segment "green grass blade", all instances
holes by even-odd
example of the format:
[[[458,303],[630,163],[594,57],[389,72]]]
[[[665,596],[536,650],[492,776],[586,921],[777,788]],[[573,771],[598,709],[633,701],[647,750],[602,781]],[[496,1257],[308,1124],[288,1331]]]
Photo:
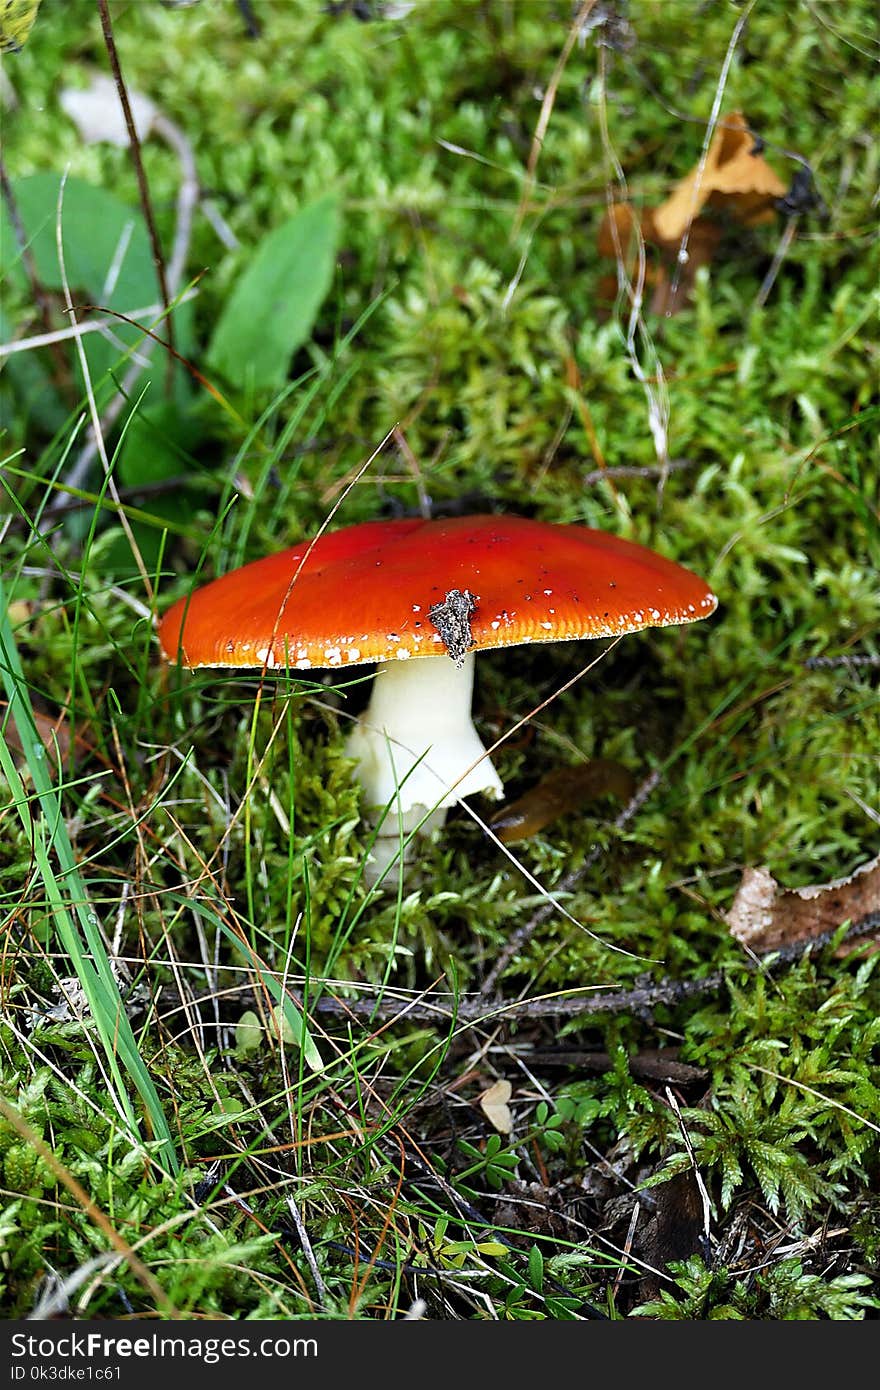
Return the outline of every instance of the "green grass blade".
[[[29,796],[5,740],[0,740],[0,767],[10,787],[14,803],[31,842],[59,940],[81,984],[104,1049],[110,1073],[117,1089],[116,1103],[129,1128],[132,1142],[139,1142],[138,1121],[125,1085],[123,1070],[128,1073],[146,1107],[154,1134],[160,1142],[159,1159],[173,1173],[178,1169],[174,1143],[159,1097],[136,1043],[99,929],[98,916],[91,906],[67,832],[59,796],[49,774],[45,750],[38,733],[10,621],[5,590],[0,579],[0,662],[10,718],[14,722],[33,782],[34,792]],[[57,873],[52,861],[52,850],[61,870]]]

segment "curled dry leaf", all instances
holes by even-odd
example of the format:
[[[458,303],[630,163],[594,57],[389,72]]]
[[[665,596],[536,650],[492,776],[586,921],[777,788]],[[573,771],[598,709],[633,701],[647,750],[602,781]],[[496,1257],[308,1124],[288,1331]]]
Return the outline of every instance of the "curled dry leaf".
[[[790,890],[782,889],[766,867],[746,868],[726,919],[732,935],[754,952],[764,952],[799,941],[807,940],[833,930],[848,920],[855,922],[871,913],[880,913],[880,855],[854,871],[850,876],[815,885]]]
[[[512,1085],[506,1080],[502,1079],[496,1082],[480,1095],[479,1104],[486,1117],[497,1131],[502,1134],[507,1135],[512,1132],[513,1124],[512,1114],[508,1103],[512,1094]]]
[[[35,710],[33,714],[34,724],[52,768],[57,768],[59,761],[69,768],[73,756],[82,757],[95,751],[88,739],[78,732],[72,738],[69,720],[62,714],[52,717]],[[25,754],[16,726],[11,720],[7,720],[3,729],[3,736],[19,767],[23,767]],[[2,726],[8,702],[0,700],[0,724]]]
[[[14,600],[9,603],[7,610],[7,616],[13,628],[23,625],[31,620],[37,608],[36,604],[28,600]]]
[[[578,766],[557,769],[549,773],[521,797],[505,805],[490,819],[489,826],[504,844],[529,838],[562,815],[581,806],[585,802],[610,793],[625,803],[630,800],[635,790],[635,780],[630,770],[615,760],[596,759]]]
[[[748,228],[775,217],[775,201],[788,193],[785,184],[763,157],[741,112],[732,112],[715,131],[702,170],[698,164],[657,208],[644,208],[638,215],[628,203],[614,204],[602,218],[596,239],[600,255],[622,259],[632,278],[639,237],[656,252],[645,268],[645,285],[654,288],[649,310],[667,317],[679,311],[689,299],[699,268],[712,262],[721,239],[722,227],[713,217],[701,215],[703,208],[726,212]],[[616,291],[615,277],[603,277],[598,291],[603,299],[613,298]],[[685,232],[687,236],[687,257],[674,277],[671,273]]]
[[[764,158],[740,111],[731,113],[716,129],[703,168],[698,165],[677,185],[670,196],[653,212],[653,226],[659,241],[668,243],[678,241],[705,205],[728,210],[744,225],[751,226],[774,218],[773,200],[786,194],[788,188]]]

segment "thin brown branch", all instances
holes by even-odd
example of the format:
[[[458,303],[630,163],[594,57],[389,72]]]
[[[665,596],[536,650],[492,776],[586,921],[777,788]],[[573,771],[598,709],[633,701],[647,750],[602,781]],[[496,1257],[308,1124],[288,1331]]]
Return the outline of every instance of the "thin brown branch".
[[[676,1006],[719,991],[726,985],[728,969],[719,969],[701,977],[684,981],[667,977],[624,990],[583,993],[564,992],[556,996],[519,1000],[495,1005],[480,996],[463,998],[457,1002],[372,999],[346,1000],[324,996],[312,1007],[319,1013],[354,1017],[386,1022],[404,1018],[408,1021],[470,1023],[485,1021],[494,1025],[507,1019],[559,1019],[592,1015],[628,1015],[648,1017],[660,1006]],[[767,954],[741,960],[735,968],[751,974],[771,973],[796,963],[809,952],[822,949],[835,940],[838,928],[787,945]],[[880,932],[880,913],[872,912],[852,924],[841,937],[840,945],[850,945]]]
[[[880,666],[880,653],[875,654],[856,654],[852,655],[842,654],[835,656],[816,656],[805,659],[802,663],[805,669],[850,669],[867,668]]]
[[[520,230],[536,180],[536,169],[562,77],[573,48],[584,24],[597,0],[584,0],[570,28],[564,45],[544,95],[530,150],[523,190],[512,227],[511,238],[515,237]]]
[[[193,147],[183,131],[160,112],[154,117],[152,129],[176,152],[181,168],[181,182],[178,192],[175,233],[167,276],[168,290],[171,296],[177,296],[181,286],[188,252],[194,211],[200,195]],[[142,370],[136,362],[128,370],[120,390],[110,402],[102,419],[102,427],[107,433],[121,413]],[[187,360],[173,350],[171,334],[166,342],[138,323],[147,340],[140,348],[140,356],[149,358],[156,343],[165,348],[169,358],[182,363],[207,390],[214,391]],[[67,477],[70,486],[83,486],[97,451],[95,438],[87,443],[74,462]],[[177,302],[182,304],[193,290],[192,286]]]
[[[583,486],[594,486],[601,481],[631,477],[656,478],[695,466],[696,460],[686,459],[669,460],[665,465],[614,465],[592,471],[584,475]]]
[[[495,1027],[509,1019],[518,1022],[534,1022],[539,1019],[553,1020],[626,1014],[636,1017],[650,1017],[661,1005],[670,1008],[722,991],[728,980],[728,969],[719,969],[693,980],[647,980],[627,990],[568,990],[536,999],[516,999],[501,1005],[472,994],[455,1000],[451,995],[349,999],[327,994],[308,1005],[310,1013],[352,1020],[360,1019],[375,1026],[401,1022],[456,1024],[486,1023]],[[772,974],[831,944],[840,928],[810,936],[761,955],[746,956],[733,967],[748,974]],[[880,935],[880,912],[870,912],[850,925],[840,937],[840,948]],[[251,983],[221,991],[226,1004],[252,1004],[257,995]],[[165,985],[157,991],[156,1004],[164,1009],[180,1006],[177,991]],[[216,997],[213,993],[192,1000],[197,1006]],[[557,1051],[556,1062],[565,1056]]]
[[[140,141],[132,113],[127,90],[118,57],[107,0],[97,0],[104,40],[124,117],[128,134],[132,160],[137,180],[141,207],[148,230],[167,328],[169,345],[174,348],[174,327],[170,309],[170,300],[164,258],[155,221],[148,183],[142,160]],[[170,395],[173,375],[173,361],[170,356],[167,363],[166,390]]]

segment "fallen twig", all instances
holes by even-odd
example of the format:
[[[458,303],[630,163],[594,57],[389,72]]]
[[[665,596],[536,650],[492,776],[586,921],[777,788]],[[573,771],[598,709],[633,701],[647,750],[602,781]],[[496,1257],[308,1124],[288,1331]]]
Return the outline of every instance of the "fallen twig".
[[[170,311],[170,298],[164,258],[157,230],[146,176],[141,155],[140,141],[132,113],[127,90],[118,57],[107,0],[97,0],[104,41],[124,116],[129,139],[132,160],[138,185],[141,206],[150,238],[154,264],[156,270],[164,312],[167,320],[169,344],[174,349],[174,327]],[[172,382],[173,361],[169,358],[168,367],[167,387],[169,394]]]
[[[592,471],[584,476],[583,481],[584,486],[594,486],[601,481],[631,477],[655,478],[665,476],[674,471],[680,471],[695,466],[696,460],[688,459],[669,460],[665,465],[614,465]]]
[[[826,669],[872,667],[880,666],[880,653],[876,654],[865,654],[829,656],[816,656],[805,659],[803,665],[805,669]]]
[[[461,999],[456,1003],[386,999],[368,999],[348,1000],[324,996],[310,1007],[319,1013],[368,1018],[376,1022],[387,1022],[402,1018],[413,1021],[471,1023],[483,1020],[495,1024],[506,1019],[556,1019],[589,1015],[614,1015],[627,1014],[648,1018],[658,1006],[676,1006],[692,999],[717,992],[724,987],[729,973],[727,967],[698,978],[683,980],[667,978],[638,984],[633,988],[602,993],[563,992],[558,995],[493,1004],[479,996]],[[734,968],[752,974],[776,971],[797,962],[809,952],[824,948],[837,936],[837,928],[788,945],[762,956],[744,959]],[[873,912],[853,923],[841,937],[840,945],[853,944],[880,931],[880,913]]]
[[[730,966],[691,980],[649,979],[627,990],[602,991],[601,985],[588,990],[569,990],[535,999],[512,999],[506,1002],[493,1002],[473,994],[456,1000],[452,995],[432,1000],[424,994],[417,998],[345,999],[326,995],[310,1003],[309,1012],[368,1020],[372,1023],[394,1023],[401,1019],[419,1023],[501,1023],[508,1019],[567,1019],[591,1015],[619,1015],[624,1012],[647,1020],[660,1005],[676,1006],[726,987]],[[797,962],[813,951],[820,951],[838,936],[838,928],[772,951],[738,960],[733,969],[751,974],[773,973]],[[880,912],[870,912],[845,930],[837,945],[854,945],[880,932]],[[224,992],[224,999],[245,1004],[254,1000],[253,986],[247,984]],[[175,992],[166,986],[160,989],[160,1005]],[[215,996],[209,993],[191,1001],[198,1006]]]

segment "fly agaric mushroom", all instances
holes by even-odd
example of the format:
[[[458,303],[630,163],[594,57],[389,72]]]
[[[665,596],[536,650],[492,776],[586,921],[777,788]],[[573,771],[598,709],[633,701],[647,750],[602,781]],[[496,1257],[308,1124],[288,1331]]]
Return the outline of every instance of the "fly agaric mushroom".
[[[470,718],[475,651],[529,643],[615,637],[638,630],[693,621],[713,613],[718,599],[694,573],[642,546],[578,524],[555,525],[518,517],[484,515],[441,520],[405,519],[354,525],[250,563],[177,600],[160,621],[158,635],[163,656],[188,668],[215,667],[305,670],[377,663],[370,703],[347,738],[372,815],[389,806],[373,851],[384,837],[386,849],[375,857],[381,866],[391,862],[401,834],[442,824],[449,806],[479,791],[500,799],[504,790]]]

